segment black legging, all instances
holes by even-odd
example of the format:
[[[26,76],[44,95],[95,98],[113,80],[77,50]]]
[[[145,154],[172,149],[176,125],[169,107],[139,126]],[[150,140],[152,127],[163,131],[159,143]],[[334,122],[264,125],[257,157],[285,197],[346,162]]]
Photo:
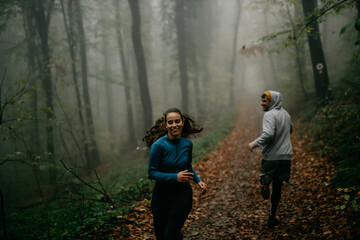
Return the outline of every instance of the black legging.
[[[179,238],[181,234],[181,230],[187,217],[191,210],[192,206],[192,191],[191,187],[189,183],[170,183],[156,182],[153,192],[151,205],[152,209],[156,238],[158,240],[175,240]]]
[[[272,186],[271,203],[270,212],[270,216],[275,217],[276,215],[277,208],[281,197],[281,193],[283,181],[278,179],[273,179],[272,182]]]

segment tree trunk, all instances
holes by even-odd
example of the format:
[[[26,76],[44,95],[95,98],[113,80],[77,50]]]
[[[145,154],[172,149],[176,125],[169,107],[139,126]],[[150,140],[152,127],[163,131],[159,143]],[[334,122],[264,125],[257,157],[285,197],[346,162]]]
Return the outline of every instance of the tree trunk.
[[[131,12],[132,18],[132,40],[136,58],[139,86],[143,111],[144,127],[143,125],[144,132],[152,126],[153,119],[152,118],[152,105],[149,90],[147,76],[145,57],[141,40],[141,33],[140,29],[141,25],[140,13],[139,4],[139,0],[128,0]]]
[[[298,21],[298,20],[303,18],[304,16],[302,6],[303,5],[299,2],[295,4],[295,10],[294,8],[295,16],[295,20]],[[304,55],[305,51],[305,44],[298,44],[299,51],[300,55],[299,54],[300,60],[301,67],[302,66],[306,66],[306,63]],[[301,35],[298,37],[302,38],[306,36]],[[300,30],[297,27],[296,31]],[[306,80],[306,76],[305,74],[305,78]]]
[[[36,51],[37,47],[35,43],[36,28],[35,19],[35,6],[33,2],[29,1],[24,1],[22,7],[24,22],[24,28],[27,46],[27,60],[28,70],[30,78],[29,82],[31,87],[35,89],[37,88],[37,83],[36,81],[38,73],[36,67],[37,52]],[[31,135],[31,148],[28,152],[29,159],[34,158],[30,160],[35,162],[33,153],[37,154],[35,156],[39,155],[41,151],[40,144],[40,130],[38,118],[37,116],[38,112],[38,96],[37,91],[33,91],[32,103],[33,113],[33,129]],[[32,168],[39,196],[42,200],[43,194],[38,174],[38,167],[35,163],[31,165]]]
[[[5,215],[4,200],[3,195],[1,189],[0,190],[0,200],[1,216],[2,216],[1,223],[2,221],[1,227],[3,231],[3,234],[4,240],[7,240],[7,235],[6,220]]]
[[[83,90],[83,94],[86,114],[87,124],[88,134],[89,132],[90,150],[91,158],[87,159],[88,163],[88,167],[92,167],[97,166],[100,162],[99,154],[97,146],[95,139],[95,133],[92,115],[91,104],[89,92],[87,74],[88,74],[87,63],[86,41],[83,23],[81,7],[80,6],[80,0],[74,0],[75,4],[77,20],[77,24],[79,37],[80,41],[80,48],[81,68],[82,76]]]
[[[356,7],[357,5],[358,17],[357,16],[359,22],[360,18],[360,0],[357,0]],[[358,40],[355,42],[358,44],[360,44],[360,28],[357,28],[358,36]]]
[[[213,50],[212,46],[214,27],[213,23],[215,14],[213,14],[214,10],[217,5],[213,6],[213,2],[210,4],[202,4],[199,15],[200,15],[199,20],[200,20],[199,27],[196,34],[198,38],[197,47],[199,59],[202,59],[198,63],[200,67],[202,75],[199,80],[201,80],[199,83],[200,86],[208,86],[211,82],[211,76],[209,68],[211,64],[211,54]],[[199,122],[206,119],[206,109],[210,109],[211,102],[206,97],[210,97],[209,88],[202,88],[202,92],[201,96],[203,112],[200,116]]]
[[[272,72],[273,76],[273,81],[271,82],[275,82],[277,86],[278,85],[279,85],[278,77],[277,76],[275,67],[272,56],[270,50],[268,53],[268,57],[269,59]],[[268,10],[266,7],[264,14],[264,22],[266,35],[269,35],[268,20]],[[267,48],[270,49],[270,47]]]
[[[109,136],[111,140],[109,144],[111,149],[113,150],[115,146],[114,143],[116,142],[112,140],[115,136],[114,113],[114,103],[113,92],[112,88],[110,84],[110,80],[109,75],[111,71],[110,67],[109,54],[110,53],[109,48],[109,41],[108,41],[106,28],[105,25],[102,29],[102,38],[104,63],[103,70],[103,74],[105,82],[105,87],[107,104],[106,105],[107,109],[108,131]],[[104,10],[102,10],[101,15],[102,19],[105,20],[105,17]]]
[[[329,81],[326,63],[324,56],[322,45],[319,33],[319,28],[317,20],[315,20],[309,25],[310,29],[307,33],[310,51],[313,71],[315,83],[316,95],[320,102],[324,101],[330,94],[328,89]],[[306,17],[310,16],[317,7],[317,0],[302,0],[303,10]]]
[[[186,44],[189,50],[187,56],[187,61],[189,65],[189,71],[193,73],[193,78],[192,78],[194,89],[194,94],[193,94],[195,102],[196,117],[198,121],[202,121],[204,114],[201,96],[202,96],[202,90],[200,86],[200,69],[198,59],[199,49],[196,45],[196,41],[199,37],[200,28],[205,27],[199,25],[199,13],[198,9],[200,4],[191,5],[188,1],[185,1],[185,9],[196,8],[195,11],[185,11],[185,19],[189,20],[185,22],[188,28],[189,37],[186,38]],[[197,44],[201,44],[200,42]]]
[[[45,92],[45,107],[43,108],[46,113],[47,122],[46,127],[46,150],[48,153],[48,157],[50,161],[54,159],[55,152],[54,137],[53,119],[55,118],[54,112],[53,101],[53,94],[51,72],[51,65],[49,44],[48,40],[49,34],[49,29],[50,17],[52,9],[53,4],[53,0],[50,1],[50,6],[46,11],[44,6],[47,5],[43,0],[39,0],[34,2],[35,10],[35,14],[36,24],[38,28],[38,33],[40,40],[41,49],[42,55],[42,59],[40,65],[41,74],[40,75],[42,86]],[[55,169],[51,168],[48,173],[49,181],[50,185],[57,185],[56,180],[57,174]]]
[[[294,39],[294,44],[296,56],[296,63],[298,67],[297,71],[300,82],[300,87],[302,91],[303,97],[306,99],[304,100],[308,100],[308,97],[306,91],[304,87],[304,77],[301,63],[301,59],[299,46],[297,42],[297,39]],[[285,3],[287,10],[288,17],[292,27],[293,33],[294,37],[297,31],[293,22],[290,12],[288,4],[289,3],[285,0]]]
[[[184,11],[184,0],[176,0],[175,9],[175,19],[177,36],[178,50],[178,63],[180,78],[181,95],[182,111],[188,112],[189,108],[188,97],[189,99],[188,82],[188,78],[186,58],[187,53],[186,52],[186,38],[185,33],[184,16],[185,18]]]
[[[73,17],[73,10],[72,6],[73,4],[73,0],[69,0],[68,2],[68,6],[69,26],[67,23],[64,5],[62,0],[61,1],[62,11],[67,38],[70,53],[72,72],[72,78],[74,83],[76,98],[76,100],[78,111],[79,120],[81,125],[81,135],[84,146],[85,157],[87,160],[90,159],[89,147],[86,140],[85,125],[85,124],[81,110],[82,106],[81,102],[80,89],[79,91],[78,77],[76,67],[75,45],[75,41],[73,31],[73,24],[74,26]]]
[[[45,102],[46,106],[45,109],[48,122],[46,129],[46,148],[48,153],[54,154],[55,150],[54,143],[54,131],[52,123],[52,119],[54,118],[54,112],[52,94],[51,64],[50,57],[50,53],[48,39],[49,30],[50,14],[45,12],[44,3],[42,0],[38,0],[35,4],[36,11],[35,15],[39,34],[42,53],[41,76],[41,80],[43,88],[45,92]],[[51,12],[51,9],[47,11]]]
[[[230,93],[230,99],[229,103],[231,107],[232,106],[235,104],[235,78],[235,69],[236,63],[238,34],[239,27],[240,23],[241,9],[241,4],[240,0],[238,0],[236,1],[237,5],[237,8],[235,21],[234,26],[234,31],[233,46],[232,57],[230,67],[230,83],[229,87]]]
[[[127,122],[129,137],[127,138],[128,142],[129,147],[135,146],[135,130],[133,116],[133,108],[131,96],[131,91],[130,84],[131,86],[129,75],[127,63],[125,58],[125,54],[122,37],[121,30],[121,24],[119,4],[119,0],[114,0],[115,15],[116,25],[117,40],[120,60],[121,64],[122,72],[123,72],[125,85],[124,88],[126,103],[127,118]]]
[[[24,23],[24,28],[27,46],[27,59],[28,71],[30,78],[29,83],[32,88],[37,89],[37,82],[38,72],[36,68],[36,62],[37,54],[36,50],[37,48],[35,42],[36,30],[35,17],[34,12],[35,14],[35,6],[33,2],[29,1],[24,1],[22,6]],[[32,151],[39,155],[40,151],[40,130],[38,118],[38,95],[37,91],[33,91],[32,94],[33,124],[33,129],[31,135]]]

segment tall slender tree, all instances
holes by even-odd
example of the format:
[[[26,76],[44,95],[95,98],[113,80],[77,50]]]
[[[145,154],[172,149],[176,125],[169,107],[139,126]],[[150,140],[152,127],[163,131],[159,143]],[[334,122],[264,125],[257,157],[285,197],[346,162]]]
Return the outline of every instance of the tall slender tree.
[[[302,0],[303,9],[305,17],[308,18],[309,26],[307,33],[308,41],[309,45],[312,64],[314,78],[315,84],[316,96],[320,102],[324,101],[329,95],[329,90],[328,88],[329,84],[329,80],[326,62],[324,55],[320,36],[319,32],[319,28],[316,16],[312,15],[314,11],[317,7],[317,0]]]
[[[298,77],[300,82],[300,86],[303,96],[307,101],[308,98],[307,93],[304,86],[304,81],[303,66],[301,63],[301,54],[298,42],[297,43],[297,39],[294,39],[294,43],[296,58],[297,69]],[[296,32],[297,30],[293,21],[292,17],[290,13],[289,6],[288,2],[285,0],[285,3],[288,17],[292,27],[294,37],[296,34]]]
[[[189,65],[189,72],[192,72],[190,79],[193,83],[195,95],[194,93],[193,95],[197,117],[197,119],[201,121],[204,116],[204,111],[202,97],[202,89],[200,85],[201,75],[200,73],[201,69],[199,62],[199,51],[198,44],[202,45],[201,38],[201,34],[198,33],[204,26],[200,25],[200,21],[199,14],[203,4],[198,1],[185,1],[185,23],[187,27],[187,36],[186,41],[187,49],[189,49],[187,56],[187,60]]]
[[[105,85],[107,114],[107,123],[109,138],[114,139],[115,135],[114,128],[115,130],[114,115],[114,105],[113,90],[111,86],[110,79],[111,69],[109,55],[110,55],[109,42],[108,32],[109,32],[105,23],[107,22],[105,15],[105,9],[101,9],[101,18],[103,22],[101,40],[102,38],[102,43],[103,65],[103,76],[105,81]],[[115,144],[114,146],[114,141],[110,141],[110,148],[114,150]],[[98,7],[100,8],[104,8],[105,4],[101,2],[101,6]]]
[[[53,94],[52,87],[51,68],[51,64],[49,42],[49,30],[50,18],[53,4],[54,0],[47,2],[43,0],[34,0],[35,8],[35,16],[38,34],[40,41],[42,57],[40,69],[41,71],[41,80],[42,86],[45,92],[45,110],[48,122],[46,128],[46,146],[47,152],[54,154],[55,150],[54,141],[54,130],[52,120],[54,117]],[[48,5],[48,8],[44,7]]]
[[[89,147],[87,141],[86,142],[85,124],[83,116],[81,109],[82,109],[81,97],[80,93],[78,77],[76,63],[76,49],[75,51],[76,40],[74,36],[74,28],[73,30],[74,22],[73,0],[68,0],[67,7],[68,5],[68,19],[67,21],[65,7],[63,1],[64,0],[60,0],[64,22],[65,30],[66,33],[70,56],[71,61],[72,77],[75,89],[76,100],[77,108],[78,115],[81,126],[81,134],[83,141],[85,158],[88,160],[90,157]]]
[[[277,86],[278,84],[278,77],[276,71],[275,66],[272,55],[271,51],[268,52],[268,57],[270,64],[271,69],[273,77],[273,81]],[[264,14],[264,21],[265,31],[266,35],[269,35],[268,17],[268,9],[269,8],[265,7]],[[267,49],[270,49],[270,47],[268,46],[269,48]]]
[[[143,109],[144,127],[143,125],[144,133],[152,124],[153,119],[152,114],[152,106],[148,84],[147,76],[146,65],[143,47],[141,39],[141,22],[140,13],[139,0],[128,0],[131,12],[132,18],[132,40],[135,53],[136,60],[140,94],[141,96],[141,100]]]
[[[32,139],[32,151],[39,155],[40,151],[40,128],[38,118],[38,97],[37,84],[38,71],[36,66],[38,63],[38,53],[36,43],[36,31],[35,10],[35,6],[34,2],[30,1],[21,1],[20,3],[21,5],[24,24],[23,23],[25,35],[27,47],[27,54],[26,52],[29,81],[29,85],[36,91],[33,91],[32,96],[33,122],[33,130],[31,131]]]
[[[235,92],[234,94],[235,88],[235,71],[237,52],[238,33],[239,29],[241,12],[241,2],[240,0],[236,0],[236,13],[234,25],[234,29],[233,44],[231,61],[230,68],[230,83],[229,87],[230,93],[229,92],[230,99],[229,104],[234,106],[235,102]]]
[[[175,20],[177,36],[178,56],[178,62],[180,78],[181,96],[182,109],[184,112],[188,112],[189,106],[189,101],[188,80],[188,73],[186,58],[187,53],[186,44],[186,34],[184,21],[185,15],[184,10],[185,12],[185,1],[181,0],[176,0],[175,9]]]
[[[133,107],[131,97],[131,91],[130,84],[131,86],[129,75],[128,68],[125,56],[125,52],[121,27],[120,11],[119,4],[119,0],[115,0],[113,1],[115,12],[115,21],[117,41],[121,67],[123,74],[125,84],[124,88],[125,96],[125,100],[127,116],[127,122],[129,134],[128,141],[129,146],[131,146],[135,144],[135,130],[133,116]]]
[[[37,89],[37,82],[38,73],[36,65],[38,64],[38,56],[37,47],[35,42],[36,38],[36,30],[35,11],[35,7],[34,2],[30,1],[21,1],[20,4],[22,10],[22,14],[24,22],[24,29],[27,47],[27,63],[29,79],[30,85],[33,89]],[[28,156],[31,161],[36,161],[33,157],[39,155],[41,150],[40,143],[40,128],[38,118],[38,94],[37,90],[34,90],[32,100],[33,119],[32,123],[33,127],[31,130],[31,142],[30,149],[28,149]],[[43,198],[43,192],[40,181],[39,174],[39,168],[37,164],[32,164],[31,166],[34,176],[37,190],[39,198]]]
[[[90,153],[91,159],[87,159],[88,163],[88,167],[92,167],[96,166],[100,163],[100,159],[96,141],[95,140],[95,132],[92,113],[91,107],[91,103],[88,84],[88,73],[87,58],[86,41],[85,32],[83,24],[82,10],[80,4],[80,0],[74,0],[76,12],[77,20],[77,24],[79,39],[80,50],[81,68],[83,89],[83,93],[85,108],[86,117],[87,123],[87,127],[89,135],[90,149]]]
[[[49,158],[53,159],[55,154],[54,133],[54,129],[52,120],[55,118],[54,112],[55,114],[53,103],[53,87],[51,73],[51,62],[49,42],[49,29],[50,19],[52,11],[54,0],[47,1],[41,0],[34,0],[35,9],[34,7],[37,30],[40,41],[41,50],[42,56],[40,63],[40,77],[43,88],[45,92],[45,107],[43,108],[46,113],[47,122],[46,129],[46,149],[49,154]],[[49,176],[49,181],[51,185],[56,185],[56,178],[57,174],[54,169],[50,169],[48,176]],[[37,173],[35,168],[33,168],[34,174],[37,179]]]

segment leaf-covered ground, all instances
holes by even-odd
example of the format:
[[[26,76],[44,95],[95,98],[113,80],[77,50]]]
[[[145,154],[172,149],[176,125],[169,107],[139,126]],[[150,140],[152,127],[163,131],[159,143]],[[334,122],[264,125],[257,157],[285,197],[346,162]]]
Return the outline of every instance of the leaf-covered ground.
[[[261,157],[259,149],[252,153],[247,150],[247,144],[258,136],[261,132],[262,112],[241,108],[239,116],[239,120],[227,138],[215,150],[208,154],[194,167],[201,177],[208,185],[209,190],[206,196],[200,196],[197,186],[193,185],[194,193],[193,209],[183,229],[184,239],[352,239],[356,239],[359,229],[359,224],[350,216],[346,210],[335,210],[335,206],[342,204],[343,198],[335,189],[329,180],[334,173],[334,168],[325,158],[321,158],[317,153],[308,151],[312,141],[297,128],[292,135],[293,151],[291,181],[284,184],[282,197],[278,211],[278,216],[281,224],[272,229],[266,228],[266,223],[270,202],[263,200],[260,194],[259,174]],[[129,239],[154,239],[153,225],[150,207],[150,201],[146,199],[138,203],[128,215],[120,217],[126,221],[126,228],[130,234]],[[119,232],[114,231],[108,238],[119,239]]]

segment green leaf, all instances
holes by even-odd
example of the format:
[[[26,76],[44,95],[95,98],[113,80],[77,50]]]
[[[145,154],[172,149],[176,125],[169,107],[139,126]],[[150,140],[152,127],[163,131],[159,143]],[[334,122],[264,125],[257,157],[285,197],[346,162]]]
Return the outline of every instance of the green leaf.
[[[360,31],[360,19],[357,19],[356,23],[355,21],[355,29],[358,31]]]
[[[15,99],[14,98],[10,98],[12,99],[9,99],[8,103],[10,104],[14,104],[15,103]]]
[[[344,197],[347,202],[350,198],[350,196],[349,195],[345,195]]]
[[[346,205],[344,204],[345,205],[341,205],[340,208],[342,210],[346,208]]]
[[[339,35],[340,35],[344,34],[347,29],[351,27],[353,23],[349,23],[345,25],[340,31]]]

